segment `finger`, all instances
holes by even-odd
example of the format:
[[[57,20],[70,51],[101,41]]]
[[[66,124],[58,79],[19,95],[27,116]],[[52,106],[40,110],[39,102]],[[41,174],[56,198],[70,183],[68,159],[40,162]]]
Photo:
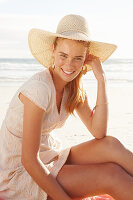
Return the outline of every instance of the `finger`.
[[[99,58],[93,55],[89,54],[86,58],[86,61],[92,61],[99,60]]]
[[[89,53],[88,58],[92,59],[96,59],[99,58],[95,56],[91,54],[90,55]]]

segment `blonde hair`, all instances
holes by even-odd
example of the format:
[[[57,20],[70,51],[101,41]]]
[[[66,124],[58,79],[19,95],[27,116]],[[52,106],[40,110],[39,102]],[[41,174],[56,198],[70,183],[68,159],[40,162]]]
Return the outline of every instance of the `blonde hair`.
[[[74,115],[74,111],[80,103],[83,103],[85,99],[85,93],[83,87],[82,79],[82,75],[84,74],[82,70],[75,79],[74,79],[65,86],[68,89],[69,93],[68,98],[66,103],[65,108],[67,112]],[[82,44],[86,47],[89,48],[89,43],[84,41],[77,40],[77,42],[78,42]],[[57,41],[59,40],[63,40],[65,38],[61,38],[57,37],[54,42],[54,47],[55,49],[57,45]],[[53,71],[52,64],[49,68],[50,71],[52,72]],[[54,64],[54,61],[53,62]]]

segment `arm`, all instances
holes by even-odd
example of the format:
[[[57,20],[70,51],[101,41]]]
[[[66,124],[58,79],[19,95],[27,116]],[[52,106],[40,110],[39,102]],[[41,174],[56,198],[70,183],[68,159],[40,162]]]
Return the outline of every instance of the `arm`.
[[[99,138],[104,138],[102,137],[106,136],[107,132],[108,114],[108,109],[106,89],[106,82],[104,78],[102,79],[104,80],[97,81],[97,86],[98,84],[97,89],[98,87],[97,91],[97,95],[96,106],[95,111],[92,117],[92,131],[96,137],[97,136]]]
[[[100,62],[99,59],[93,59],[95,60],[89,59],[86,62],[92,66],[93,72],[97,80],[97,95],[96,106],[94,114],[93,114],[91,118],[91,113],[92,111],[89,106],[87,99],[87,97],[86,95],[85,102],[81,104],[77,107],[76,111],[80,118],[91,133],[95,138],[99,139],[104,137],[105,135],[106,137],[107,130],[108,112],[107,98],[106,89],[106,79]]]
[[[52,176],[39,157],[39,150],[41,134],[41,130],[42,120],[45,113],[46,112],[37,106],[35,104],[22,94],[20,92],[20,99],[24,105],[24,112],[23,129],[22,150],[22,156],[21,160],[23,165],[29,174],[39,186],[40,187],[50,196],[55,200],[63,200],[61,199],[67,200],[71,200],[71,199],[66,193],[53,176]]]

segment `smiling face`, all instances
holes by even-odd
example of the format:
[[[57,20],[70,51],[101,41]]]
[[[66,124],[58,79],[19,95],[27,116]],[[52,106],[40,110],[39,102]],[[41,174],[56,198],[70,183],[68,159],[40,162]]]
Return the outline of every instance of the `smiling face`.
[[[54,71],[61,79],[67,83],[71,81],[78,76],[78,75],[81,71],[86,57],[87,47],[86,47],[81,43],[78,42],[78,41],[66,39],[58,39],[56,47],[53,46],[53,52],[55,67]]]

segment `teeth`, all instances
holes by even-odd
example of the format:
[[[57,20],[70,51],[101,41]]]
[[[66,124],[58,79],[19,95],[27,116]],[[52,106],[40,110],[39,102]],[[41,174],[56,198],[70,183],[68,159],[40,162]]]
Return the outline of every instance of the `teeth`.
[[[74,72],[70,72],[63,70],[66,74],[72,74]]]

